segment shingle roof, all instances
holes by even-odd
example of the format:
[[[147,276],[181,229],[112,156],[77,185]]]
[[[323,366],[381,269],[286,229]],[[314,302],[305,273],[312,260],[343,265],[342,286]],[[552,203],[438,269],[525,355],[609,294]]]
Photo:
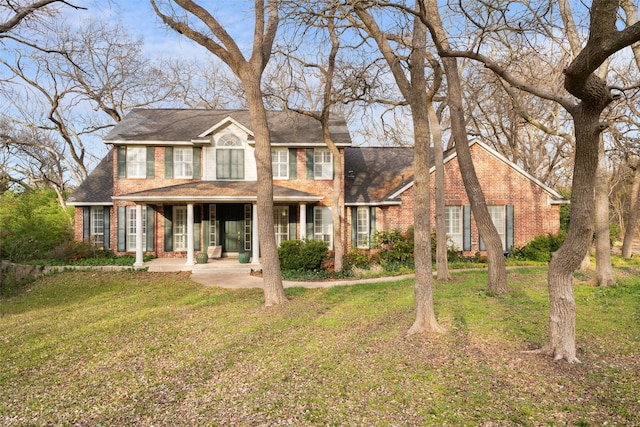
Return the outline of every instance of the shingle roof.
[[[257,186],[257,181],[198,181],[188,183],[169,186],[119,195],[114,199],[154,202],[171,202],[188,200],[209,202],[222,201],[251,201],[256,200]],[[324,197],[274,184],[274,201],[319,201]]]
[[[215,110],[193,109],[134,109],[126,115],[124,119],[114,127],[104,139],[106,143],[120,144],[133,141],[175,142],[180,141],[189,142],[229,117],[250,130],[252,129],[250,116],[248,110]],[[313,118],[289,111],[268,111],[267,116],[273,145],[287,145],[308,144],[324,145],[320,122]],[[333,117],[330,124],[330,131],[334,142],[338,145],[350,145],[351,141],[345,120],[339,117]]]
[[[70,206],[81,203],[87,205],[112,204],[113,186],[113,148],[99,163],[83,182],[80,184],[69,198],[67,202]]]
[[[383,202],[395,190],[412,180],[414,172],[413,163],[413,147],[350,147],[345,149],[345,203],[350,204],[364,203],[366,204]]]

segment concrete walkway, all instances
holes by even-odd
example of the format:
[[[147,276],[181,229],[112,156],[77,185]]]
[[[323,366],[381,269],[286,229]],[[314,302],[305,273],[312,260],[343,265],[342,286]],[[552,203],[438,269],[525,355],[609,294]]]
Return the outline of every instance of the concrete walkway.
[[[190,279],[207,286],[216,286],[231,289],[263,288],[263,278],[251,275],[252,270],[259,271],[263,268],[258,264],[240,264],[237,259],[229,258],[210,260],[205,264],[196,264],[192,266],[185,266],[186,259],[158,258],[144,264],[150,272],[166,272],[191,271]],[[312,281],[283,281],[284,287],[325,288],[337,286],[345,286],[360,283],[385,282],[413,278],[413,274],[406,275],[354,280]]]

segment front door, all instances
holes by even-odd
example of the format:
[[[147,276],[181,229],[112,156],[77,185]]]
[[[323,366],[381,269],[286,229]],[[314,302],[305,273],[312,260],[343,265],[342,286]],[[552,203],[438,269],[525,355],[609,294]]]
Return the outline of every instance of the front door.
[[[218,213],[220,218],[221,232],[220,240],[223,246],[223,252],[228,253],[238,253],[243,249],[245,228],[244,205],[240,204],[226,205],[220,204],[218,207]]]

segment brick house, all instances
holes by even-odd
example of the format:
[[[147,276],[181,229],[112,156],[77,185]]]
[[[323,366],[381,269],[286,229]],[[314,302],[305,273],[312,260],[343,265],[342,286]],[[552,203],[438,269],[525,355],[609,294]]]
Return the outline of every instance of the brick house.
[[[103,140],[114,147],[68,200],[75,208],[75,239],[91,241],[120,253],[136,253],[137,264],[142,263],[142,253],[149,253],[159,257],[183,257],[187,264],[194,264],[194,253],[218,246],[226,257],[248,251],[256,264],[259,259],[256,202],[256,171],[253,134],[247,110],[134,109]],[[276,241],[311,238],[324,240],[330,247],[334,246],[330,202],[333,189],[333,158],[323,141],[320,124],[314,119],[289,112],[270,111],[268,115],[272,140],[272,163],[274,179],[274,216]],[[342,193],[344,244],[350,247],[367,247],[375,230],[406,229],[413,223],[413,157],[411,148],[353,147],[345,121],[336,117],[330,125],[331,135],[340,151],[345,175]],[[505,247],[521,246],[534,236],[559,230],[559,205],[566,202],[561,196],[482,143],[476,142],[471,147],[479,177],[493,217],[502,233]],[[446,181],[447,229],[453,243],[467,254],[483,249],[475,227],[453,151],[446,153]]]

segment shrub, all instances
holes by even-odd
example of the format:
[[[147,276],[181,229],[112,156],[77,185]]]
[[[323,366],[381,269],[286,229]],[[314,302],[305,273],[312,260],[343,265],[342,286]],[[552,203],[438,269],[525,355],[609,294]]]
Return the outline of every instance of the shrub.
[[[524,246],[514,251],[513,255],[516,259],[549,262],[551,259],[551,253],[557,250],[563,242],[566,234],[560,231],[559,233],[542,235],[536,237]]]
[[[344,255],[343,262],[345,268],[351,268],[355,267],[361,269],[368,269],[371,264],[371,260],[368,251],[356,249],[352,249]]]
[[[404,267],[413,268],[414,235],[412,226],[405,233],[397,229],[389,231],[384,231],[376,232],[374,236],[375,246],[380,249],[379,255],[381,264],[386,271],[397,271]]]
[[[282,242],[278,249],[278,253],[282,270],[307,271],[319,270],[324,260],[328,259],[328,247],[326,243],[318,240],[288,240]]]

